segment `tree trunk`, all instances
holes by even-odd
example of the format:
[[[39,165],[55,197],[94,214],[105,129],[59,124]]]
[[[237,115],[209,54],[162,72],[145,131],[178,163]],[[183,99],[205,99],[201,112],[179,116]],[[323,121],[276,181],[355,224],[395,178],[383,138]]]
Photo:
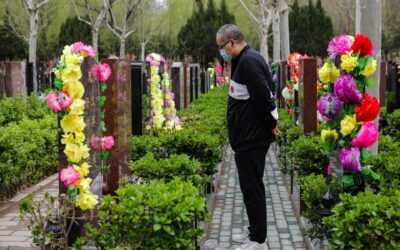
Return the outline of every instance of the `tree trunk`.
[[[122,59],[124,59],[125,55],[125,47],[126,41],[124,37],[121,37],[120,40],[120,56],[118,56]]]
[[[268,27],[260,27],[260,32],[259,30],[260,38],[260,54],[263,56],[269,66],[269,61],[268,44],[267,40],[268,36]]]
[[[273,63],[278,63],[280,60],[281,62],[280,54],[281,50],[280,31],[279,7],[275,7],[273,10],[273,21],[272,25],[273,33]]]
[[[356,13],[356,33],[360,33],[364,34],[369,37],[374,45],[374,49],[375,57],[377,61],[377,66],[375,74],[371,76],[376,80],[377,84],[371,88],[366,88],[367,93],[376,97],[379,99],[380,70],[381,60],[381,8],[381,0],[357,0]],[[377,154],[378,144],[379,143],[375,143],[371,148],[372,153]],[[374,123],[378,126],[378,118],[374,119]]]
[[[37,39],[38,19],[39,18],[38,13],[38,9],[31,9],[29,10],[30,16],[30,25],[29,46],[29,62],[34,64],[33,65],[32,73],[33,75],[33,93],[37,93],[38,89],[37,76],[36,78],[37,73],[36,66],[36,61]]]
[[[141,43],[141,61],[143,61],[144,63],[145,59],[145,49],[146,43]]]
[[[92,45],[94,49],[96,54],[98,53],[98,30],[97,30],[94,28],[92,28]]]
[[[282,60],[287,60],[287,59],[290,54],[290,45],[289,32],[289,28],[288,7],[287,0],[279,0],[279,5],[280,23],[281,43],[281,56]]]

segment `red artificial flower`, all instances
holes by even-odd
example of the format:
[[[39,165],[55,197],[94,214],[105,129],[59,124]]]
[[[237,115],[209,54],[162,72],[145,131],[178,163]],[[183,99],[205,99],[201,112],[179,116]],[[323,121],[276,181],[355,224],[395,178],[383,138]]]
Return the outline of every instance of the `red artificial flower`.
[[[374,52],[374,47],[371,41],[367,36],[362,34],[359,34],[355,36],[354,42],[351,48],[352,49],[354,53],[356,53],[360,52],[360,55],[363,56],[373,56]]]
[[[372,121],[377,117],[379,113],[380,107],[379,103],[376,97],[368,95],[367,93],[363,93],[363,98],[359,106],[358,106],[354,109],[356,113],[356,119],[359,121],[363,121],[365,122]]]

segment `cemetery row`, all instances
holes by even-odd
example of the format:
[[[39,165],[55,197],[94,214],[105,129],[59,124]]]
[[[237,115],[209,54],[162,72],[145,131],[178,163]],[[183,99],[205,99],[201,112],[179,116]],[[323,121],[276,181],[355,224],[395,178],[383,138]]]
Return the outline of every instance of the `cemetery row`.
[[[396,221],[400,220],[399,203],[400,178],[398,164],[400,160],[400,98],[400,64],[382,62],[380,68],[379,97],[374,97],[364,92],[372,83],[367,79],[375,72],[373,54],[352,56],[347,55],[326,61],[318,70],[316,59],[304,57],[294,52],[286,62],[282,62],[274,67],[274,78],[278,96],[278,104],[281,108],[279,126],[281,132],[277,138],[280,167],[290,188],[291,196],[295,209],[301,214],[306,236],[312,241],[311,245],[323,248],[327,246],[337,249],[398,249],[400,240],[399,225]],[[379,145],[377,154],[369,153],[368,149],[378,138],[379,131]],[[372,121],[377,117],[379,121],[379,129]],[[342,63],[346,60],[354,60],[353,65]],[[365,70],[368,64],[372,66]]]

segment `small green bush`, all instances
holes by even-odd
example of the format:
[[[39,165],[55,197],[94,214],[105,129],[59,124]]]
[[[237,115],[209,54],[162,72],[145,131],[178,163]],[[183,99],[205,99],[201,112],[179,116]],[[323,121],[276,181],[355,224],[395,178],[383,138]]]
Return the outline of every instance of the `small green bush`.
[[[12,122],[4,127],[0,127],[0,199],[10,197],[16,193],[20,188],[35,183],[44,177],[56,172],[58,167],[57,118],[53,115],[46,115],[42,120],[33,120],[25,119],[21,120],[19,124]]]
[[[156,159],[153,153],[150,152],[138,160],[130,162],[130,168],[134,176],[138,176],[148,181],[155,179],[163,179],[166,181],[171,181],[174,177],[179,176],[186,180],[190,181],[196,185],[200,184],[201,180],[200,174],[201,168],[201,164],[196,160],[192,160],[186,155],[172,155],[168,158],[160,159]]]
[[[348,194],[342,194],[340,197],[341,201],[334,209],[334,215],[324,218],[323,222],[328,226],[332,234],[330,241],[332,249],[378,249],[383,250],[400,249],[400,192],[396,191],[390,196],[386,196],[379,194],[374,194],[370,192],[364,193],[360,193],[356,196],[352,196]]]
[[[399,141],[400,139],[400,109],[398,109],[391,113],[387,113],[385,117],[386,117],[387,125],[388,126],[384,127],[384,134],[386,134],[392,137],[396,140]]]
[[[87,224],[87,232],[86,236],[88,240],[101,249],[108,249],[117,247],[123,247],[127,249],[194,249],[194,241],[203,233],[201,229],[197,229],[193,227],[193,222],[194,218],[201,220],[206,219],[205,204],[205,200],[199,192],[196,187],[189,182],[185,182],[177,178],[172,181],[167,183],[162,180],[155,180],[150,183],[146,183],[139,185],[129,185],[117,190],[115,198],[109,195],[104,197],[99,207],[98,213],[99,218],[98,222],[99,228],[94,228]]]
[[[319,174],[325,174],[327,167],[329,163],[329,158],[325,151],[323,143],[320,138],[313,135],[308,135],[306,136],[301,136],[297,139],[289,143],[287,152],[288,156],[294,165],[299,168],[299,175],[302,176],[308,175],[312,173]]]

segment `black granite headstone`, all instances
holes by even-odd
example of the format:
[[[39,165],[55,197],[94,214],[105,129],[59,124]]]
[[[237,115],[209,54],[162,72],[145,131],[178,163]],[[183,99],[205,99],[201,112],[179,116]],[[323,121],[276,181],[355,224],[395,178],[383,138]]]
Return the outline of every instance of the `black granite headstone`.
[[[131,94],[132,100],[131,104],[132,122],[132,135],[142,135],[143,131],[142,116],[143,116],[142,109],[143,108],[142,101],[142,97],[144,93],[144,87],[147,86],[146,73],[145,75],[146,69],[146,64],[141,61],[135,61],[131,63]]]
[[[175,95],[175,106],[177,110],[183,110],[184,106],[184,68],[182,63],[180,62],[174,62],[172,65],[171,71],[172,89]]]

